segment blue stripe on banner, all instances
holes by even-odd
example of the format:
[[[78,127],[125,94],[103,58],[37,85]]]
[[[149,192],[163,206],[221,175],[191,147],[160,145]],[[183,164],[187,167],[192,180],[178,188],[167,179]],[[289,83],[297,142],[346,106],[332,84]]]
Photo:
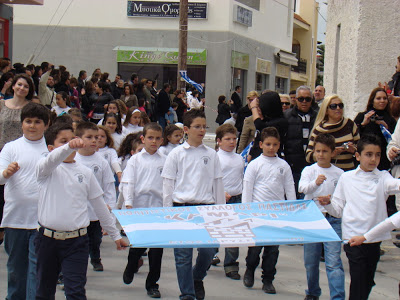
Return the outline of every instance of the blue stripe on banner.
[[[113,211],[123,228],[133,247],[187,248],[206,247],[258,246],[267,245],[294,244],[340,241],[340,239],[312,200],[295,200],[291,201],[271,201],[259,203],[252,203],[221,205],[191,206],[148,208]]]
[[[185,81],[186,82],[192,85],[201,93],[203,93],[203,87],[199,84],[189,78],[187,74],[187,71],[179,71],[180,75]]]

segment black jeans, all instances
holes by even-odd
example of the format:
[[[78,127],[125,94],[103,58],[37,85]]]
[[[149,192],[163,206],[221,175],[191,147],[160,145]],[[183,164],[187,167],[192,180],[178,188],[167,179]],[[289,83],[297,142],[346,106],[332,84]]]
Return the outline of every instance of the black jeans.
[[[248,253],[246,259],[246,264],[247,268],[253,271],[256,269],[259,264],[260,260],[260,253],[264,247],[264,251],[262,257],[262,282],[264,283],[268,282],[272,282],[276,273],[276,266],[279,254],[279,246],[257,246],[253,247],[248,247]]]
[[[100,260],[101,257],[100,252],[100,247],[102,240],[102,229],[99,221],[90,221],[90,225],[88,226],[87,230],[89,241],[89,255],[91,260],[95,260],[96,261]]]
[[[57,240],[43,235],[43,228],[40,228],[35,240],[35,247],[37,259],[37,277],[36,300],[48,300],[55,299],[56,287],[59,274],[62,270],[64,277],[64,286],[66,299],[83,300],[87,299],[85,293],[86,276],[88,263],[88,235],[64,240]]]
[[[160,278],[162,259],[163,252],[163,248],[150,248],[148,253],[149,265],[149,272],[146,281],[146,289],[148,290],[152,288],[158,288],[157,282]],[[132,273],[137,269],[139,260],[147,248],[130,248],[129,251],[128,261],[128,265]]]
[[[349,300],[367,300],[372,288],[375,284],[374,279],[377,264],[380,258],[380,242],[376,243],[363,244],[359,246],[355,246],[351,247],[347,244],[344,245],[344,250],[349,261],[350,273],[351,280],[350,287]]]

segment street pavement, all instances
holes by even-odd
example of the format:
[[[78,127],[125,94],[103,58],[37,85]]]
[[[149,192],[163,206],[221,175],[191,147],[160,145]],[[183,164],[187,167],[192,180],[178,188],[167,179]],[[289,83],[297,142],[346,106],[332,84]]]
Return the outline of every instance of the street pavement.
[[[206,299],[220,300],[227,299],[233,300],[254,299],[278,299],[283,300],[304,299],[304,291],[306,287],[306,276],[303,264],[303,246],[281,246],[277,267],[277,274],[274,283],[277,290],[277,295],[269,295],[262,292],[261,273],[261,268],[256,269],[255,286],[249,289],[243,286],[242,280],[236,281],[225,277],[222,263],[215,267],[212,265],[204,282],[206,293]],[[131,285],[125,285],[122,280],[122,275],[127,259],[128,251],[117,251],[109,237],[105,236],[101,247],[102,259],[104,267],[104,272],[94,272],[90,264],[88,266],[86,291],[88,299],[106,300],[115,299],[115,300],[148,299],[145,288],[145,281],[148,270],[148,261],[146,256],[144,260],[144,264],[136,275]],[[369,299],[378,300],[398,299],[398,285],[400,278],[400,249],[394,246],[391,241],[383,242],[382,248],[387,252],[381,258],[376,275],[376,284]],[[178,299],[179,291],[177,283],[173,253],[172,249],[165,249],[163,259],[161,277],[159,283],[163,300]],[[6,261],[7,257],[3,246],[0,246],[0,299],[5,299],[6,295],[7,281]],[[322,292],[320,299],[329,299],[329,292],[324,263],[320,264],[320,281]],[[243,277],[245,269],[245,258],[248,248],[241,248],[239,260],[240,264],[240,273]],[[347,258],[342,254],[346,275],[346,293],[348,293],[350,279],[349,275]],[[65,299],[62,290],[57,289],[56,300]],[[222,248],[218,255],[223,261],[224,253]]]

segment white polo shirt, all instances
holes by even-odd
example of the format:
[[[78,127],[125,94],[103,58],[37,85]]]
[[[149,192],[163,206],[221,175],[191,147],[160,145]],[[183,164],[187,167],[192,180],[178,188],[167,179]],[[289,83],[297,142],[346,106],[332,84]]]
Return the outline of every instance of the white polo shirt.
[[[122,126],[122,134],[125,138],[128,134],[132,133],[135,133],[143,130],[143,127],[137,125],[133,125],[129,123],[127,126]]]
[[[140,152],[130,158],[124,172],[124,181],[128,183],[127,189],[124,189],[125,205],[129,205],[134,208],[161,207],[163,206],[162,184],[162,179],[161,175],[166,157],[158,151],[151,155],[143,148]]]
[[[244,165],[244,161],[242,157],[238,154],[234,152],[229,152],[219,149],[217,153],[220,161],[223,177],[223,181],[225,192],[232,196],[238,195],[242,193],[243,185]]]
[[[299,183],[299,192],[305,194],[304,200],[314,200],[316,204],[322,212],[326,212],[325,208],[319,204],[317,197],[322,196],[333,195],[335,189],[338,182],[339,178],[343,173],[343,170],[331,164],[330,168],[325,168],[319,167],[317,163],[314,164],[303,169]],[[322,184],[318,186],[315,182],[319,175],[323,175],[327,178]]]
[[[72,163],[66,163],[62,162],[75,150],[66,145],[55,149],[44,158],[39,161],[36,168],[36,173],[39,189],[38,219],[40,224],[45,227],[55,230],[62,231],[72,231],[89,226],[88,207],[88,201],[89,201],[101,223],[101,225],[109,234],[113,240],[121,239],[119,231],[114,225],[114,221],[105,204],[102,196],[103,192],[94,175],[92,170],[81,164],[76,162]]]
[[[119,149],[122,142],[124,138],[123,134],[122,133],[120,134],[116,132],[115,132],[111,134],[112,137],[114,142],[114,146],[117,151]]]
[[[216,151],[202,144],[198,147],[194,147],[185,142],[185,143],[173,149],[167,157],[162,174],[163,179],[169,179],[175,181],[175,184],[172,195],[172,203],[179,203],[214,204],[223,204],[224,196],[222,192],[222,199],[214,194],[216,189],[215,184],[215,179],[220,179],[222,185],[222,173],[218,156]],[[169,206],[173,204],[168,201],[164,201],[164,206]]]
[[[363,235],[380,222],[387,218],[386,201],[389,195],[400,192],[400,179],[395,179],[386,171],[380,171],[376,169],[371,172],[365,172],[359,166],[357,169],[343,173],[339,180],[330,204],[325,206],[328,213],[336,217],[342,217],[342,234],[343,240],[347,240],[354,236]],[[367,241],[370,243],[378,242],[390,238],[390,233],[388,232],[378,238]]]
[[[37,228],[38,216],[38,186],[35,174],[36,166],[38,162],[48,151],[44,137],[37,141],[31,141],[22,136],[14,141],[7,143],[3,148],[0,154],[0,183],[5,185],[4,196],[5,202],[1,227],[5,227],[23,229],[33,229]],[[3,178],[3,172],[11,162],[17,162],[20,168],[14,175],[7,179]]]
[[[91,169],[104,193],[103,195],[105,203],[109,205],[113,209],[116,203],[116,195],[114,182],[115,182],[114,176],[108,163],[99,153],[95,153],[89,156],[85,156],[81,155],[77,152],[75,157],[75,161]],[[98,219],[90,203],[88,201],[88,209],[89,217],[90,221],[97,221]]]
[[[273,157],[269,157],[262,154],[259,157],[251,161],[247,167],[244,177],[242,200],[242,203],[255,202],[260,202],[281,200],[285,200],[285,195],[287,200],[296,200],[296,195],[292,173],[290,167],[287,162],[277,156]]]
[[[107,161],[110,167],[115,173],[122,172],[119,162],[117,153],[115,149],[114,148],[110,148],[107,146],[98,149],[98,153]]]
[[[178,146],[180,145],[178,144],[173,144],[169,143],[165,146],[161,146],[159,149],[160,152],[166,156],[168,156],[168,155],[172,150]]]

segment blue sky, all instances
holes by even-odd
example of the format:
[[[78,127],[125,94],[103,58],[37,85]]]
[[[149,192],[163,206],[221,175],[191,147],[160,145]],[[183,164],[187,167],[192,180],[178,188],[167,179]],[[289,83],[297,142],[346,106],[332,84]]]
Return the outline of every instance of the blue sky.
[[[327,11],[327,5],[323,3],[327,3],[329,1],[327,0],[317,0],[317,1],[319,4],[319,10],[320,14],[318,14],[318,31],[317,40],[323,42],[321,43],[325,43],[325,37],[326,27]]]

